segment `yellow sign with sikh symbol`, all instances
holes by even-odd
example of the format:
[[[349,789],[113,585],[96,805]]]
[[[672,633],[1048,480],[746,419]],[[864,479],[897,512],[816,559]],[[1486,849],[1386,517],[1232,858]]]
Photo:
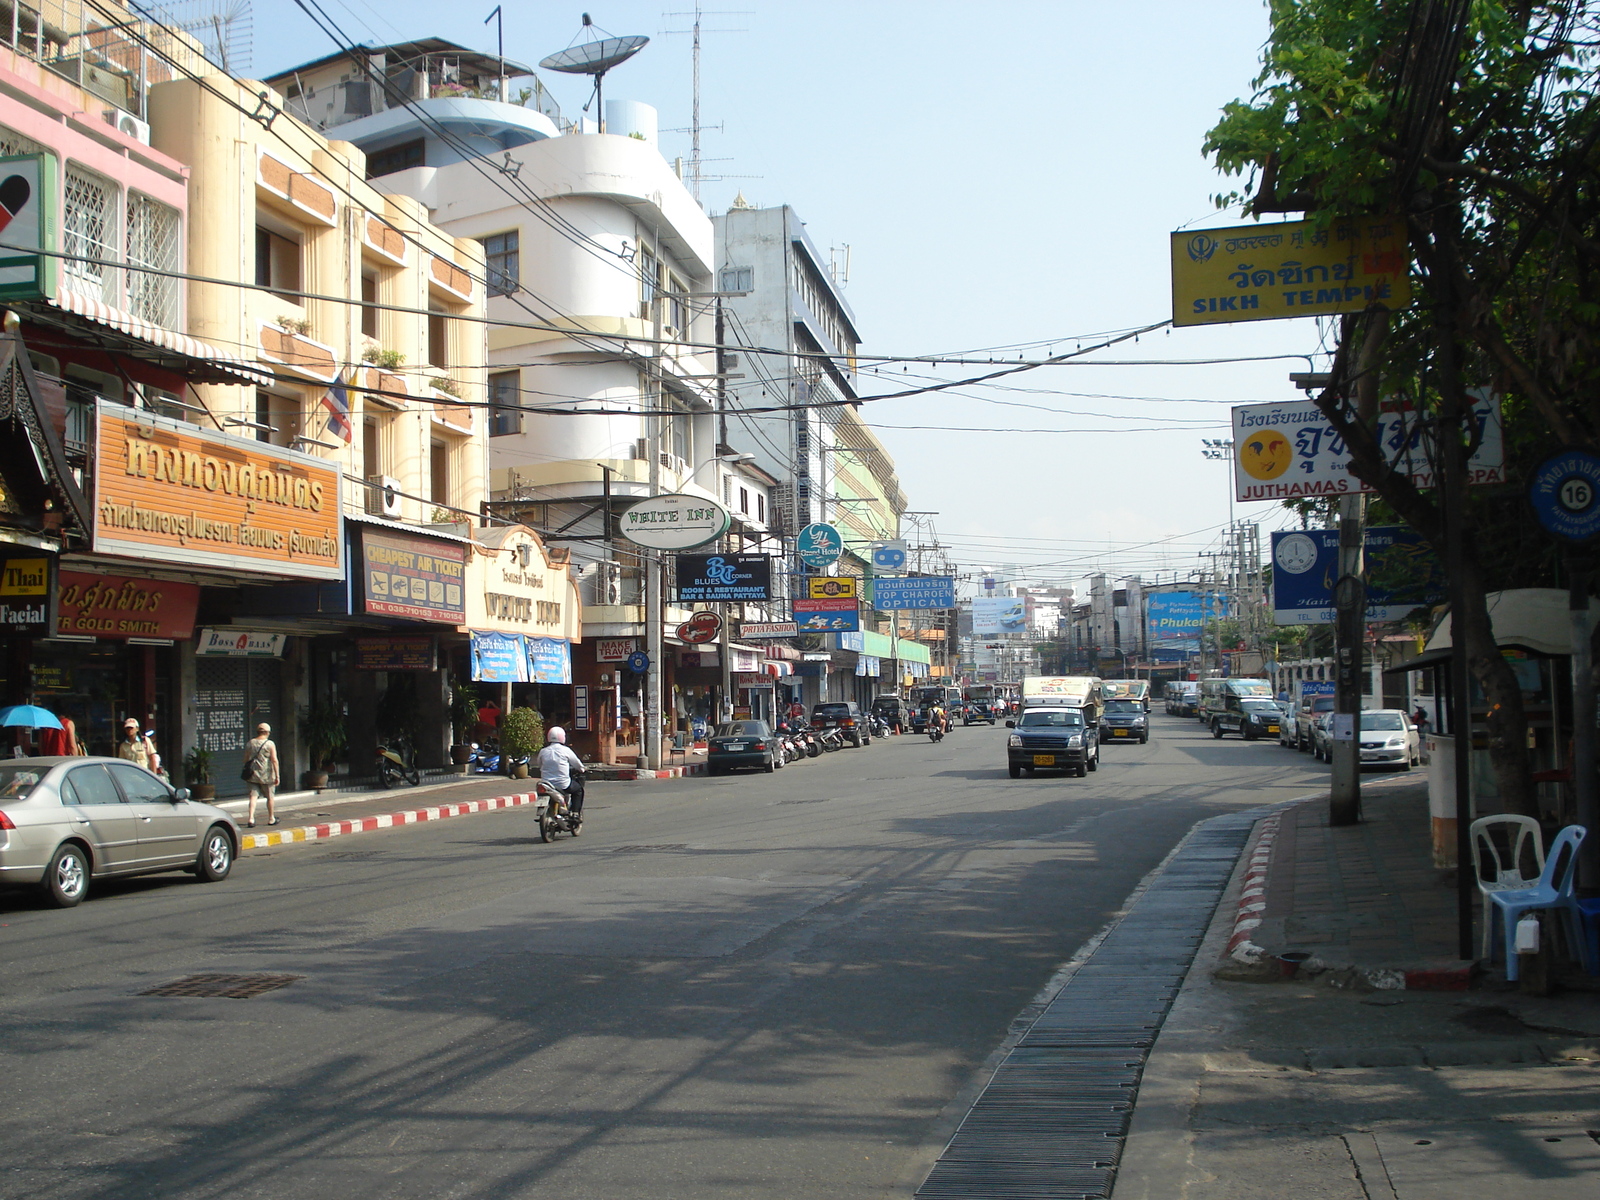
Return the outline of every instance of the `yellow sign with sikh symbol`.
[[[808,598],[813,599],[857,599],[857,580],[853,577],[810,577],[808,581]]]
[[[1360,312],[1377,302],[1395,310],[1411,303],[1405,223],[1402,218],[1360,217],[1333,220],[1325,229],[1312,221],[1252,225],[1201,231],[1178,231],[1170,235],[1174,326],[1184,326]]]

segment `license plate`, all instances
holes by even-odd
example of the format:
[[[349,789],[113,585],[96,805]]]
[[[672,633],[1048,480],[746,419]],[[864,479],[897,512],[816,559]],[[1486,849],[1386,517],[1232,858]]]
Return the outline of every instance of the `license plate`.
[[[1280,733],[1280,727],[1277,725],[1269,725],[1267,728],[1267,732],[1275,734]]]
[[[1055,761],[1055,756],[1050,754],[1036,754],[1032,756],[1034,766],[1053,766]]]
[[[1130,736],[1130,730],[1118,728],[1112,731],[1114,737],[1123,737]]]
[[[729,751],[742,751],[746,749],[746,745],[742,743],[736,743],[732,744],[728,744],[723,748]]]

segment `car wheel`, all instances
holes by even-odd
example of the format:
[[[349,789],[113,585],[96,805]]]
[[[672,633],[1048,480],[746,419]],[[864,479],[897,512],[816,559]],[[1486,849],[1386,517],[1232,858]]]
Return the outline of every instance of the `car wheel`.
[[[1212,738],[1220,740],[1223,736],[1223,730],[1219,722],[1213,722],[1211,726]]]
[[[1144,734],[1140,739],[1140,744],[1142,745],[1148,743],[1148,734]]]
[[[1015,779],[1020,778],[1022,774],[1022,768],[1017,765],[1009,765],[1008,770],[1010,778]]]
[[[1087,759],[1085,764],[1088,772],[1097,771],[1099,763],[1098,747],[1093,757]],[[1080,769],[1080,775],[1084,771]]]
[[[66,908],[78,905],[87,894],[89,879],[89,867],[86,852],[79,846],[70,843],[61,845],[51,858],[41,885],[47,899],[57,907]]]
[[[232,840],[222,826],[213,826],[205,834],[194,870],[196,877],[203,882],[220,882],[230,874],[234,856]]]
[[[775,769],[773,758],[769,757],[762,766],[765,773],[773,773]]]

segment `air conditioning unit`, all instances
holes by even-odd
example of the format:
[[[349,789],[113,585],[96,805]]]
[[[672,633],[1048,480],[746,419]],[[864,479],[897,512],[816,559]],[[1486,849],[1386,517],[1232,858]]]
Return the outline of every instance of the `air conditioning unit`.
[[[367,493],[364,510],[370,515],[398,518],[401,514],[400,480],[384,475],[372,475],[367,478]]]
[[[597,572],[595,591],[597,604],[614,606],[622,603],[621,565],[613,562],[601,562],[596,564]]]
[[[684,459],[678,457],[668,452],[662,452],[659,457],[661,467],[679,474],[687,473],[687,464]]]
[[[103,111],[104,120],[121,132],[144,144],[150,144],[150,127],[148,123],[120,109],[112,109]]]

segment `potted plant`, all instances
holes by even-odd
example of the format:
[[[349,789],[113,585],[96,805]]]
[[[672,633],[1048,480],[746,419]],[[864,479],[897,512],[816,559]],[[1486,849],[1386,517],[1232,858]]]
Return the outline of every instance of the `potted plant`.
[[[332,762],[342,754],[346,747],[345,715],[341,705],[327,702],[310,706],[300,723],[300,733],[307,750],[309,767],[306,773],[305,787],[319,789],[328,786],[328,769]]]
[[[211,752],[197,745],[189,750],[183,760],[184,778],[192,797],[197,800],[213,800],[217,790],[212,780],[214,756]]]
[[[513,759],[531,760],[544,746],[543,718],[538,711],[527,707],[513,707],[501,720],[501,744],[502,760],[508,764],[508,774],[515,778],[527,778],[529,774],[528,760],[510,766]]]
[[[472,682],[457,681],[452,684],[450,712],[455,741],[450,748],[451,762],[458,766],[466,765],[471,759],[472,747],[469,743],[470,731],[477,722],[481,701],[478,690]]]

